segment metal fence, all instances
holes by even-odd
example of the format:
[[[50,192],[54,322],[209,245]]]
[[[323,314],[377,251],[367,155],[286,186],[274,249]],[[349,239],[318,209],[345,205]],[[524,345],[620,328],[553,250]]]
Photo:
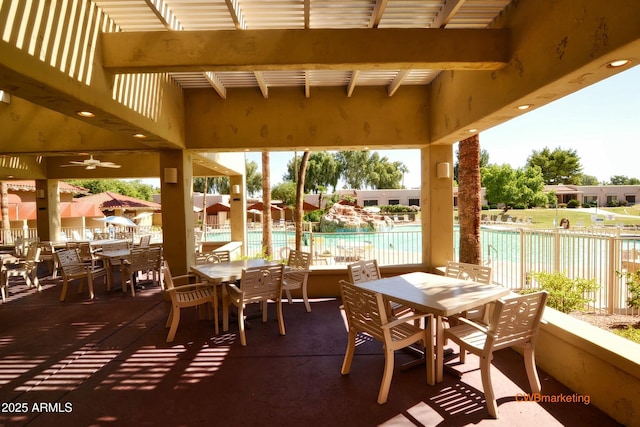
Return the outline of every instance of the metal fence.
[[[483,226],[481,230],[481,239],[483,263],[492,265],[494,283],[516,290],[534,288],[538,285],[531,278],[531,272],[557,272],[566,274],[570,278],[594,279],[600,285],[591,302],[591,309],[610,313],[639,314],[638,310],[628,307],[629,290],[625,279],[619,273],[640,271],[640,236],[618,228],[592,228],[540,230],[523,227],[518,228]],[[313,232],[308,224],[302,240],[304,250],[313,253],[313,265],[344,265],[359,259],[377,259],[380,265],[420,264],[422,260],[422,233],[420,225],[399,226],[387,231],[327,233]],[[279,223],[274,226],[272,236],[272,252],[274,260],[286,258],[289,250],[295,247],[295,231],[292,223]],[[253,226],[248,229],[247,255],[252,258],[262,255],[262,228]],[[223,226],[209,230],[201,236],[203,241],[231,241],[230,228]],[[153,241],[162,241],[161,230],[138,230],[132,238],[151,232]],[[22,236],[35,237],[35,230],[12,229],[10,234],[16,238]],[[457,224],[454,229],[454,251],[458,260],[459,231]],[[71,236],[82,230],[64,229],[66,235]]]
[[[640,236],[633,234],[624,234],[624,229],[614,228],[586,228],[574,230],[559,229],[545,230],[538,230],[526,228],[498,229],[484,226],[481,230],[481,241],[483,253],[483,262],[492,266],[494,282],[514,290],[537,287],[535,281],[531,279],[531,273],[538,272],[561,273],[572,279],[579,278],[594,279],[599,286],[595,294],[586,296],[594,300],[589,304],[593,310],[611,313],[638,314],[638,310],[628,307],[627,300],[629,296],[627,283],[620,273],[640,271]],[[453,244],[457,247],[458,233]]]

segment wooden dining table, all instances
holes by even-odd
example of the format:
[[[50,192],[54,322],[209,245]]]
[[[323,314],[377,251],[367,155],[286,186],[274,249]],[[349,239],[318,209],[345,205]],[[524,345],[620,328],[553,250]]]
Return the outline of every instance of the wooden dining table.
[[[277,262],[263,259],[246,259],[227,262],[211,263],[204,263],[192,265],[190,269],[192,273],[215,285],[214,291],[220,285],[222,289],[223,305],[223,331],[227,331],[229,322],[229,309],[227,289],[225,285],[240,280],[242,276],[242,271],[247,268],[262,267],[277,264]],[[218,326],[217,307],[214,307],[214,320],[216,324],[216,331]],[[214,299],[217,301],[217,294]]]
[[[491,302],[510,294],[509,289],[496,285],[479,283],[468,280],[447,277],[435,274],[420,272],[414,272],[357,284],[358,287],[379,293],[388,299],[410,307],[420,312],[429,313],[434,316],[435,322],[428,323],[436,337],[435,359],[435,382],[441,382],[443,378],[444,362],[444,332],[443,317],[459,314],[471,309]],[[433,374],[429,377],[434,378]]]
[[[124,262],[130,258],[131,254],[131,249],[118,249],[116,250],[98,251],[94,253],[95,257],[102,259],[105,263],[105,268],[107,272],[107,288],[111,289],[113,285],[113,267],[117,265],[122,266]],[[125,287],[123,285],[123,291],[126,291]],[[123,277],[122,280],[126,280]]]

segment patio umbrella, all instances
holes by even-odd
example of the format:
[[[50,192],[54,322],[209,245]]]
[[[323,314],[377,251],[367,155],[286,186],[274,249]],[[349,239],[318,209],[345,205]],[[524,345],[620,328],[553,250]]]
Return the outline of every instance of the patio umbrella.
[[[119,226],[130,227],[137,227],[137,224],[136,224],[128,218],[119,216],[107,216],[109,217],[101,218],[96,218],[96,220],[100,220],[105,222],[106,223],[115,225]]]

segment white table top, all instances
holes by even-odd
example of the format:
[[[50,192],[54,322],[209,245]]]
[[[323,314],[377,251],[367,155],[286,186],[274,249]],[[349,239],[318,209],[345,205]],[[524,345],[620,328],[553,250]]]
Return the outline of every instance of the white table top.
[[[510,293],[509,289],[496,285],[482,284],[467,280],[451,278],[439,275],[421,272],[415,272],[367,282],[355,285],[361,288],[378,292],[390,299],[396,301],[420,311],[442,316],[448,316],[460,313],[496,300]]]
[[[229,282],[241,279],[242,270],[246,268],[260,267],[264,266],[278,264],[275,262],[262,259],[249,259],[245,260],[241,260],[228,262],[195,264],[191,266],[191,271],[199,276],[206,277],[208,281],[219,283],[222,282]]]

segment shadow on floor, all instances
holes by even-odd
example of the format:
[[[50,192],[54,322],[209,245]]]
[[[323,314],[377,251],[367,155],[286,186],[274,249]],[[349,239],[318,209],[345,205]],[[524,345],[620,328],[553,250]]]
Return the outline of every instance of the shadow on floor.
[[[360,340],[349,376],[339,375],[347,339],[338,299],[313,300],[311,313],[306,313],[301,301],[284,307],[287,336],[279,336],[274,305],[270,305],[268,323],[251,319],[245,348],[240,346],[235,323],[228,332],[215,336],[213,322],[199,319],[196,310],[183,311],[175,341],[170,345],[165,342],[168,306],[158,287],[146,287],[133,297],[117,289],[107,293],[103,285],[96,285],[96,299],[90,301],[71,286],[67,301],[59,303],[60,282],[44,279],[42,293],[12,282],[8,302],[0,306],[0,404],[0,424],[8,426],[124,426],[193,426],[197,425],[270,426],[356,426],[397,425],[424,426],[502,425],[577,425],[610,426],[619,425],[593,406],[580,403],[549,403],[521,402],[528,386],[521,356],[512,350],[497,351],[492,375],[501,419],[490,419],[485,407],[477,360],[470,356],[461,368],[468,372],[461,378],[446,373],[443,382],[431,387],[426,384],[426,372],[419,367],[404,371],[397,366],[413,357],[399,351],[387,405],[376,404],[384,362],[381,344],[365,337]],[[544,395],[570,395],[574,394],[543,372],[539,372]]]

